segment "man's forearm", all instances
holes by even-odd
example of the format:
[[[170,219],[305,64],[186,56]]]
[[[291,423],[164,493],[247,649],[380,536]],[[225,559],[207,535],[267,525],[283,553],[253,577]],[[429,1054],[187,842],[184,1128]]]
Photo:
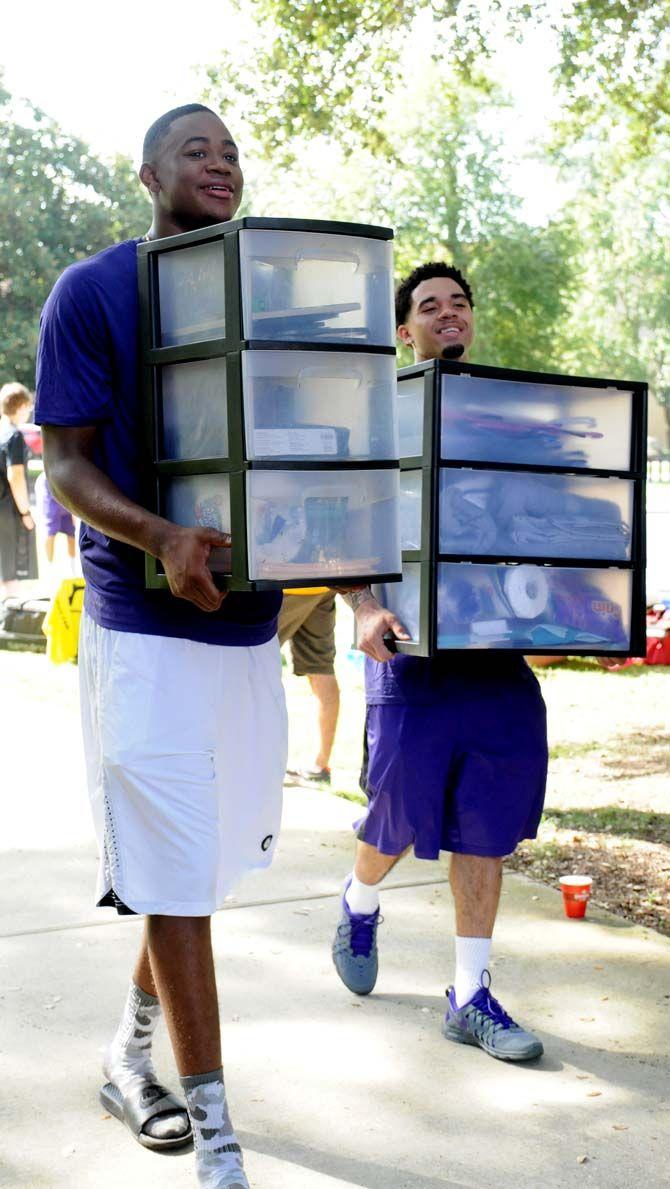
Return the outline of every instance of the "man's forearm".
[[[377,602],[369,586],[365,588],[347,591],[340,591],[345,601],[355,613],[362,604],[370,602],[376,603]]]
[[[156,557],[161,555],[167,538],[173,528],[170,522],[154,514],[128,498],[95,463],[84,457],[50,460],[47,455],[46,469],[49,483],[56,498],[73,513],[99,532],[140,549]]]

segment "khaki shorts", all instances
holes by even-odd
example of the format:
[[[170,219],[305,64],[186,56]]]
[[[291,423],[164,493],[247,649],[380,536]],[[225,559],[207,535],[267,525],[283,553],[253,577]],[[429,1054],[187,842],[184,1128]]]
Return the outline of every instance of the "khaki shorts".
[[[278,629],[280,645],[290,640],[294,674],[299,676],[310,675],[332,675],[334,671],[335,645],[335,595],[331,592],[314,595],[290,594],[284,596],[279,616]]]

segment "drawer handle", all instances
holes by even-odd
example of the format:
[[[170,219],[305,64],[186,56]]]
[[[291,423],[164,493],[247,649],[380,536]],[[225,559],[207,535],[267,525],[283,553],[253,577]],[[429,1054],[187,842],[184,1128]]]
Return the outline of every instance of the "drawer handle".
[[[350,369],[334,373],[332,368],[322,367],[310,367],[299,370],[297,387],[301,388],[306,381],[317,379],[348,380],[356,381],[356,387],[360,388],[363,381],[363,377],[359,371],[355,369]]]

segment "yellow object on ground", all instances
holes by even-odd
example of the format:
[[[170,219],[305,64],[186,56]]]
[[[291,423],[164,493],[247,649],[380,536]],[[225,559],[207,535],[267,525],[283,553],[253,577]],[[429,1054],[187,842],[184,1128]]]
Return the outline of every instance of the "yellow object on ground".
[[[42,630],[47,638],[47,656],[53,663],[62,663],[76,660],[78,655],[79,626],[83,604],[85,583],[83,578],[71,578],[63,580],[54,595],[42,626]]]

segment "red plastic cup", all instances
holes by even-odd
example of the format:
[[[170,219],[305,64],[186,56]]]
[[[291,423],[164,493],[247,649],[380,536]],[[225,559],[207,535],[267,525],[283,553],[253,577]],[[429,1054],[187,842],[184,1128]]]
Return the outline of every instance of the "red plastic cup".
[[[565,915],[571,918],[581,918],[585,916],[587,904],[590,896],[592,881],[592,877],[585,875],[562,876],[559,881],[562,890]]]

